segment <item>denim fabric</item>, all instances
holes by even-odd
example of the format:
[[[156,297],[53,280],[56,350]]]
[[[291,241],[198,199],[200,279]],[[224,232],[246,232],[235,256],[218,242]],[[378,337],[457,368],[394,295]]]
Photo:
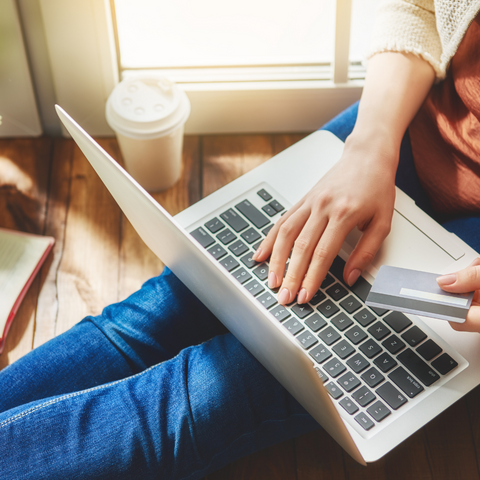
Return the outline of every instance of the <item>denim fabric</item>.
[[[169,270],[165,269],[163,274],[146,282],[140,290],[122,302],[106,307],[101,315],[85,319],[68,331],[33,351],[0,373],[0,479],[173,479],[197,479],[239,458],[267,446],[320,427],[311,417],[272,377]],[[428,201],[415,174],[409,141],[407,136],[403,141],[397,184],[428,210]],[[480,245],[478,218],[452,220],[446,226],[476,248]],[[357,109],[355,105],[324,126],[344,140],[351,131],[355,122]]]

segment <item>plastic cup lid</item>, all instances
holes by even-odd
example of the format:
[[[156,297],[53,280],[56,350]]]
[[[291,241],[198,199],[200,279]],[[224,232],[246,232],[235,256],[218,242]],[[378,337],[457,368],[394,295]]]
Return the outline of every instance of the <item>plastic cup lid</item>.
[[[111,128],[118,133],[129,137],[145,139],[154,138],[169,134],[185,122],[190,114],[190,103],[185,93],[173,82],[164,77],[158,76],[144,76],[140,77],[133,77],[122,81],[114,89],[107,100],[106,111],[106,119]]]

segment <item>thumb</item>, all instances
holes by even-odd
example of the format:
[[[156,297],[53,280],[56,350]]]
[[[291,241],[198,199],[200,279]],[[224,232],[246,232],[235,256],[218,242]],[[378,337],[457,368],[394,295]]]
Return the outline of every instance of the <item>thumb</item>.
[[[477,258],[471,265],[455,273],[444,275],[437,278],[437,283],[443,290],[454,293],[465,293],[474,291],[480,289],[480,258]]]

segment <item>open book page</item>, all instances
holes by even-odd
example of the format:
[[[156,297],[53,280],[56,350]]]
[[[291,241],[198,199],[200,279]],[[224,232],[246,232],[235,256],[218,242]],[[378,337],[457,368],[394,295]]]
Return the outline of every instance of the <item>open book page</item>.
[[[24,290],[26,285],[53,244],[53,238],[26,234],[10,230],[0,229],[0,338],[3,337],[5,327],[10,314],[17,300]]]

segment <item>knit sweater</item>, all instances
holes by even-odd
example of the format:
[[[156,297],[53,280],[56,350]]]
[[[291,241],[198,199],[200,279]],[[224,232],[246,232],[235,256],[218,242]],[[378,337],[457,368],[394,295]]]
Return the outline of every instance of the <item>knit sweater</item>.
[[[436,74],[437,80],[444,79],[450,61],[455,53],[469,26],[480,10],[480,0],[384,0],[379,6],[368,57],[381,52],[402,52],[416,54],[431,64]]]

